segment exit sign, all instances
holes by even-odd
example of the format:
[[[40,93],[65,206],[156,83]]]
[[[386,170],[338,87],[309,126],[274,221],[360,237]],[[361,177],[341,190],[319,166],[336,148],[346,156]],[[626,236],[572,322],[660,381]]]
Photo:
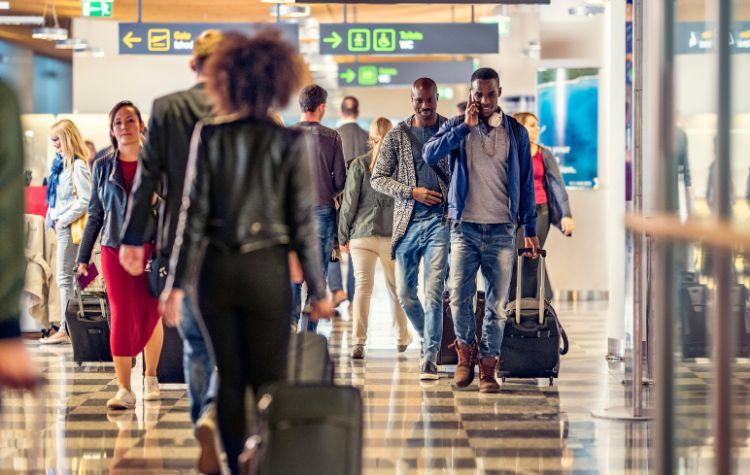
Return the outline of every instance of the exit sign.
[[[111,17],[113,8],[113,0],[94,1],[90,1],[84,0],[82,3],[82,15],[85,17]]]

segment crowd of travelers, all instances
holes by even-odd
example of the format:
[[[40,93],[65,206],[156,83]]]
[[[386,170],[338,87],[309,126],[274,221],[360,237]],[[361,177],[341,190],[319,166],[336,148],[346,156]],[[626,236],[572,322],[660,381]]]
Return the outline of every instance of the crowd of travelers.
[[[233,473],[248,434],[244,393],[285,378],[286,350],[292,331],[316,331],[317,321],[333,317],[339,304],[349,299],[352,325],[351,359],[364,360],[377,261],[382,267],[390,305],[396,351],[405,352],[416,336],[420,347],[420,380],[438,380],[437,357],[442,337],[444,292],[448,291],[455,330],[458,364],[452,381],[460,389],[472,384],[478,364],[480,392],[499,392],[496,370],[502,363],[500,350],[517,249],[526,247],[535,259],[553,225],[569,236],[575,228],[556,157],[539,143],[540,125],[534,113],[506,114],[499,105],[502,89],[498,72],[485,67],[472,74],[470,98],[461,114],[451,118],[438,114],[438,86],[430,77],[414,81],[410,100],[414,113],[398,123],[376,116],[366,132],[359,124],[359,101],[350,95],[341,102],[342,125],[336,130],[323,125],[329,94],[320,85],[306,85],[299,94],[300,122],[286,128],[278,115],[299,92],[305,66],[296,50],[273,31],[250,36],[209,30],[196,39],[191,65],[197,79],[193,88],[155,99],[147,125],[135,103],[119,101],[109,113],[110,147],[94,161],[95,150],[70,120],[58,121],[50,130],[55,157],[49,174],[46,223],[57,235],[57,282],[63,302],[73,298],[75,278],[89,273],[94,247],[100,242],[102,271],[111,308],[111,349],[119,388],[106,405],[111,410],[134,409],[137,397],[131,386],[132,359],[143,351],[145,371],[144,401],[160,399],[157,371],[163,342],[162,322],[178,327],[183,341],[191,420],[202,451],[198,469],[203,473],[220,473],[217,433]],[[0,379],[0,384],[30,387],[37,378],[26,354]],[[481,270],[487,302],[482,328],[477,329],[472,306]],[[536,260],[527,258],[522,293],[533,298],[538,291]],[[42,343],[69,344],[70,337],[63,313],[59,331]],[[0,338],[18,338],[17,320],[0,320]],[[0,262],[16,263],[7,246],[3,246]],[[153,267],[168,269],[157,277],[157,294],[150,273]],[[16,197],[0,196],[3,209]],[[423,276],[422,300],[418,294],[420,268]],[[0,367],[7,362],[0,344]],[[20,128],[3,127],[7,132],[20,134]]]

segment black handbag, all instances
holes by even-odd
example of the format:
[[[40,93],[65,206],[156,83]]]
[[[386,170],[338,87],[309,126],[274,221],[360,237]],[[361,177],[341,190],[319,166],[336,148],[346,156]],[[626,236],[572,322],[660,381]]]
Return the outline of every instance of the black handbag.
[[[147,262],[145,271],[147,275],[149,292],[154,298],[159,298],[165,287],[168,274],[168,260],[158,254],[157,250],[153,250],[150,258]]]

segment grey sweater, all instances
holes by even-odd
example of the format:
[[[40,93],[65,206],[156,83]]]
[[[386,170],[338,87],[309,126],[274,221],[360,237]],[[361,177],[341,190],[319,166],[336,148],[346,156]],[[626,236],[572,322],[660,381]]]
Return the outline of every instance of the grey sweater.
[[[403,126],[411,127],[413,115],[390,131],[383,140],[379,158],[372,173],[371,184],[374,190],[394,198],[394,211],[391,255],[395,258],[395,250],[398,244],[405,234],[413,213],[415,200],[412,195],[412,190],[416,187],[417,181],[413,158],[411,141]],[[448,155],[437,162],[441,172],[438,176],[443,196],[447,199],[448,188],[449,184],[444,182],[439,176],[450,176],[450,169]],[[441,126],[448,120],[444,117],[438,115],[438,121]]]

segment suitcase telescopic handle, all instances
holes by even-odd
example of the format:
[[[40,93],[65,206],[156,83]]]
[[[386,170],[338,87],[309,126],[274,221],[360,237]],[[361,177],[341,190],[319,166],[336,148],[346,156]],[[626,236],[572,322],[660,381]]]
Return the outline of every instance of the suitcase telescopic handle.
[[[532,252],[532,248],[520,248],[517,252],[516,298],[515,296],[516,316],[516,323],[520,328],[521,322],[521,309],[522,287],[522,279],[523,275],[522,268],[524,254]],[[539,325],[543,325],[545,312],[545,303],[544,296],[546,291],[545,278],[546,278],[545,269],[546,250],[542,249],[537,249],[541,260],[538,273],[539,277]]]

